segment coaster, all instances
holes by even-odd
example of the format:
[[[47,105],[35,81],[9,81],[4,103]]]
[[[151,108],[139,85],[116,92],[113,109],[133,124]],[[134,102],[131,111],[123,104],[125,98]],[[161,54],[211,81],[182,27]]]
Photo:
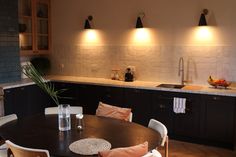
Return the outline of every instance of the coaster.
[[[95,138],[86,138],[84,139],[83,139],[76,141],[71,144],[70,143],[69,149],[73,152],[77,154],[86,155],[93,155],[98,154],[99,150],[100,151],[110,150],[111,148],[111,144],[107,141],[103,139]]]

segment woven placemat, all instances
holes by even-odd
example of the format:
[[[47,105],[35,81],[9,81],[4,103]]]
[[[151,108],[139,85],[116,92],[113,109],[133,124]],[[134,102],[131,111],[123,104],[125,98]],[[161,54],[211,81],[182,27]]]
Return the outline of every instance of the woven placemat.
[[[107,141],[103,139],[95,138],[86,138],[84,139],[83,139],[76,141],[71,144],[70,143],[69,149],[73,152],[77,154],[86,155],[93,155],[98,154],[99,150],[100,151],[110,150],[111,148],[111,144]]]

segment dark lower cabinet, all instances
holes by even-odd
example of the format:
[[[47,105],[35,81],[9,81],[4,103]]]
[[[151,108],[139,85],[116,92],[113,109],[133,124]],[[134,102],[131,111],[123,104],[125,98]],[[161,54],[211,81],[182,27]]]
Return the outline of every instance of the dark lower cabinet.
[[[150,120],[152,111],[151,112],[152,100],[152,91],[148,90],[137,89],[127,88],[128,89],[124,89],[124,101],[125,107],[131,108],[133,113],[133,122],[134,122],[147,126],[149,121]]]
[[[82,106],[84,114],[95,114],[99,103],[99,101],[112,105],[122,107],[131,108],[133,113],[133,121],[142,125],[147,126],[150,119],[153,118],[163,123],[167,127],[170,138],[218,146],[230,148],[234,147],[236,140],[236,102],[235,97],[219,96],[200,94],[194,94],[186,93],[151,90],[105,86],[81,84],[58,82],[53,82],[56,89],[65,89],[67,90],[60,95],[67,98],[60,99],[60,103],[65,103],[74,106]],[[16,113],[19,118],[35,114],[44,114],[44,108],[50,106],[55,106],[50,97],[35,85],[30,85],[30,86],[8,89],[4,90],[4,98],[5,113],[8,114]],[[183,114],[179,114],[173,112],[173,97],[186,98],[186,112]]]
[[[28,100],[28,109],[29,115],[40,114],[44,114],[44,112],[45,108],[51,106],[52,102],[53,103],[49,95],[47,94],[40,88],[36,85],[31,85],[26,87],[28,92],[28,97],[22,97]]]
[[[153,94],[152,112],[151,113],[153,118],[159,121],[164,124],[167,128],[168,129],[168,133],[169,135],[173,134],[173,99],[168,93],[155,91]]]
[[[53,82],[54,88],[57,90],[62,90],[62,92],[58,95],[60,96],[59,101],[60,104],[70,104],[72,106],[76,106],[78,105],[77,90],[77,85],[72,83],[57,82]],[[53,102],[49,105],[51,106],[55,106],[57,105]]]
[[[54,83],[56,89],[64,89],[66,90],[59,95],[62,97],[59,101],[62,103],[70,104],[72,106],[82,106],[83,108],[83,112],[86,114],[95,114],[97,108],[100,101],[111,105],[123,107],[124,106],[123,95],[123,88],[104,86],[93,85],[79,84],[68,83],[58,82],[53,82],[53,85]]]
[[[113,87],[101,86],[102,89],[100,91],[101,96],[100,100],[101,102],[116,106],[123,107],[125,107],[124,96],[124,89],[122,88],[117,87]]]
[[[86,114],[95,114],[100,100],[102,96],[103,90],[103,88],[99,86],[91,85],[78,85],[77,88],[77,97],[79,106],[82,106],[83,108],[83,112]]]
[[[176,138],[181,138],[179,139],[185,138],[191,140],[193,140],[200,137],[200,127],[201,123],[200,119],[201,107],[201,95],[195,94],[189,94],[180,93],[176,94],[173,94],[174,97],[177,97],[186,98],[186,106],[185,113],[183,114],[179,114],[173,113],[174,117],[173,115],[174,124],[173,129],[174,136],[176,136]]]
[[[171,92],[164,92],[156,91],[153,96],[152,113],[152,117],[163,123],[167,128],[168,129],[168,133],[171,137],[176,138],[186,139],[195,137],[199,137],[200,129],[200,117],[201,101],[201,97],[200,95]],[[185,113],[175,113],[173,110],[173,103],[174,97],[181,98],[185,98],[186,100],[186,108]]]
[[[204,117],[202,135],[205,140],[209,143],[218,146],[223,146],[233,148],[233,145],[235,141],[235,117],[235,112],[236,106],[234,97],[216,96],[208,95],[204,95],[203,98],[203,103],[204,111],[202,115]]]
[[[17,114],[18,118],[22,118],[29,115],[29,111],[28,96],[28,91],[27,87],[18,87],[20,88],[16,88],[8,89],[4,90],[4,105],[5,115],[12,114]]]
[[[18,118],[22,118],[28,116],[36,114],[44,114],[44,108],[48,106],[50,103],[50,99],[47,94],[44,93],[38,86],[34,85],[29,85],[31,86],[27,86],[21,87],[8,89],[4,90],[4,103],[5,115],[12,114],[17,114]]]

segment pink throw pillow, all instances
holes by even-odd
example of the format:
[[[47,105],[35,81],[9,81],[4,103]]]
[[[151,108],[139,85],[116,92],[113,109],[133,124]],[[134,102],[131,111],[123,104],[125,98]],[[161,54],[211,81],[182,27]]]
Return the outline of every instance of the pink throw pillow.
[[[148,142],[143,142],[145,143],[134,146],[121,148],[117,148],[107,151],[103,151],[98,153],[98,156],[101,157],[141,157],[147,153],[148,151]]]
[[[97,117],[98,116],[109,117],[118,119],[122,120],[129,121],[130,113],[131,113],[131,109],[129,108],[123,108],[119,107],[106,104],[105,104],[101,102],[100,101],[97,109],[96,112]]]

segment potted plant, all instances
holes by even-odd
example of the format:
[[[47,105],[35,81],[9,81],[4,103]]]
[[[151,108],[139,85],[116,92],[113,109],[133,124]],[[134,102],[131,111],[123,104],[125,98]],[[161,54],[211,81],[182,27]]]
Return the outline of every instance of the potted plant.
[[[42,76],[35,68],[31,63],[29,63],[25,65],[22,68],[23,73],[29,78],[37,85],[46,93],[47,93],[58,106],[58,118],[59,130],[64,131],[70,130],[71,128],[71,123],[69,109],[70,105],[66,104],[60,104],[59,102],[59,98],[66,98],[59,95],[67,89],[63,89],[57,90],[55,89],[53,84],[42,77]]]

